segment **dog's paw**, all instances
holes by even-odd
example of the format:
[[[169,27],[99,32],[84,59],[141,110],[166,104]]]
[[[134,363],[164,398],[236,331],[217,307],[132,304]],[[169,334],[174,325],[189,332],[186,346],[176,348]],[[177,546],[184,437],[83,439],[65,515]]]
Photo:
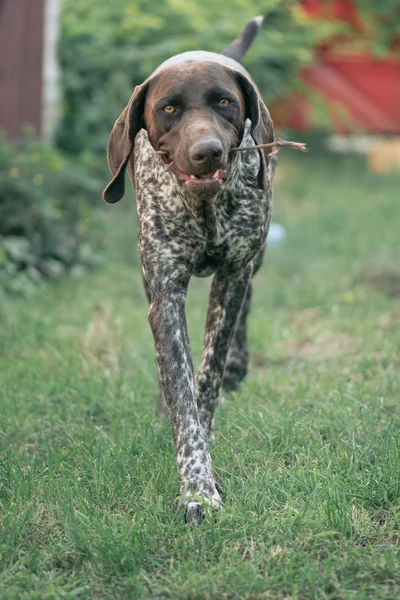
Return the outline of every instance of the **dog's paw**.
[[[222,489],[218,484],[214,483],[208,483],[204,486],[198,486],[196,492],[191,491],[192,485],[190,490],[186,488],[182,496],[181,495],[180,507],[185,509],[185,521],[189,524],[200,525],[207,515],[211,515],[214,511],[218,511],[222,510],[222,500],[221,502]],[[212,491],[210,494],[210,487]]]
[[[230,393],[236,391],[246,376],[247,372],[247,368],[242,367],[238,367],[235,365],[228,365],[225,370],[222,385],[223,391]]]
[[[241,350],[236,347],[232,347],[226,363],[224,373],[222,385],[223,390],[227,392],[232,392],[237,390],[241,383],[246,377],[248,369],[248,355],[247,350]]]
[[[206,512],[204,506],[200,502],[191,502],[187,503],[185,520],[187,524],[200,525],[206,516]]]

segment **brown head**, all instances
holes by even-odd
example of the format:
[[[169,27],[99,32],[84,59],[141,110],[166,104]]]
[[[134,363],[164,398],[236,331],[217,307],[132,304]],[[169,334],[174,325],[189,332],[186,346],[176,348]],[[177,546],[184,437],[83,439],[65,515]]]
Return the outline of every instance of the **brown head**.
[[[116,203],[124,195],[124,173],[129,160],[133,160],[132,155],[136,135],[142,128],[147,130],[150,143],[156,151],[166,153],[161,155],[167,164],[172,162],[172,172],[182,186],[199,198],[211,198],[220,190],[229,174],[230,162],[233,155],[230,150],[239,145],[243,136],[246,118],[251,119],[251,134],[256,144],[270,143],[274,138],[272,121],[256,87],[247,73],[236,61],[221,55],[204,52],[188,52],[166,61],[147,81],[136,89],[128,105],[114,125],[108,147],[108,159],[110,168],[114,176],[103,195],[106,202]],[[260,188],[265,186],[268,155],[261,150],[259,181]]]

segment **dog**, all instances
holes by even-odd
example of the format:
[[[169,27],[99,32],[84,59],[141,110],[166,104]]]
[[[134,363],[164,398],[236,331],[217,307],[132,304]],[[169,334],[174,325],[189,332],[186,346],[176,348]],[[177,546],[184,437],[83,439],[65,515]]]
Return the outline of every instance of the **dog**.
[[[221,508],[221,489],[213,477],[208,446],[221,387],[233,390],[246,374],[248,357],[246,334],[246,321],[250,304],[251,278],[261,265],[271,215],[273,167],[268,149],[258,148],[239,152],[236,148],[273,143],[275,138],[272,120],[256,86],[240,62],[262,24],[262,16],[248,22],[238,37],[222,54],[200,51],[187,52],[173,57],[161,64],[143,84],[136,87],[128,104],[113,126],[108,145],[107,158],[113,177],[103,193],[104,201],[114,204],[124,196],[126,169],[136,190],[138,226],[138,248],[146,291],[150,304],[148,317],[153,336],[162,398],[170,417],[181,483],[181,495],[187,522],[200,523],[210,507]],[[185,300],[191,276],[206,277],[213,274],[201,362],[195,379],[185,312]]]

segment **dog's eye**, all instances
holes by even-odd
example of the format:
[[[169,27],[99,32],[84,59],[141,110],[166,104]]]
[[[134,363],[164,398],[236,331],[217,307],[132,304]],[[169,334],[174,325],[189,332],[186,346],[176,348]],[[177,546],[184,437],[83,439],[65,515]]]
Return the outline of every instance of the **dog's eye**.
[[[168,114],[172,114],[176,112],[176,107],[175,107],[171,105],[168,105],[163,108],[163,111]]]
[[[221,99],[218,104],[219,104],[220,107],[227,107],[230,103],[230,101],[228,99],[224,98],[225,99]]]

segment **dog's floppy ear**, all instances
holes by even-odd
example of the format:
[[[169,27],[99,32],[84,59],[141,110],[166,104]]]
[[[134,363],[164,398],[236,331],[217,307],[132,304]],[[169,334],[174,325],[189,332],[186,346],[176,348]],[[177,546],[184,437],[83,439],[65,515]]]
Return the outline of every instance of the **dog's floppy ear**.
[[[134,143],[136,135],[144,126],[144,122],[143,118],[145,101],[148,88],[148,84],[143,84],[136,87],[132,96],[129,102],[114,125],[109,139],[107,151],[107,156],[109,167],[114,177],[103,192],[103,198],[106,203],[113,204],[119,201],[123,196],[125,192],[125,173],[128,162],[134,148]]]
[[[246,113],[246,118],[250,119],[251,123],[250,133],[256,145],[272,143],[275,139],[273,123],[268,110],[263,101],[259,92],[251,79],[240,73],[239,81],[245,101]],[[269,149],[259,149],[260,161],[260,169],[258,175],[258,180],[260,187],[266,190],[268,185],[267,176],[267,167],[269,163]]]

